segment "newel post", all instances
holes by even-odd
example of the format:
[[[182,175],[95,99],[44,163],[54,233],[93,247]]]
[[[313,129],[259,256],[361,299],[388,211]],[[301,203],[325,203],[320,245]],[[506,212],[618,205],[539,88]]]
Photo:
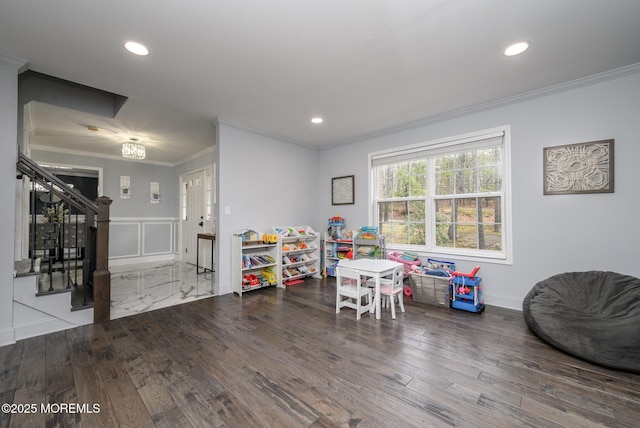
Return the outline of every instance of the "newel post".
[[[112,202],[110,198],[102,196],[97,199],[98,208],[97,219],[96,250],[96,270],[93,275],[94,307],[94,323],[100,323],[109,321],[110,317],[111,275],[108,269],[109,235],[109,208]]]

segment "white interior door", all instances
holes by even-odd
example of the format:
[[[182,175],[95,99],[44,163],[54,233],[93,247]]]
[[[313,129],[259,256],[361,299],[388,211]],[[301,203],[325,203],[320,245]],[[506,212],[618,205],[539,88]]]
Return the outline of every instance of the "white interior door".
[[[197,244],[198,246],[197,234],[211,231],[205,229],[205,175],[204,171],[200,171],[183,176],[183,204],[182,232],[183,242],[183,260],[192,264],[196,264]],[[205,260],[210,260],[210,241],[201,241],[208,245],[201,245],[199,265],[209,267],[210,263],[203,264]]]

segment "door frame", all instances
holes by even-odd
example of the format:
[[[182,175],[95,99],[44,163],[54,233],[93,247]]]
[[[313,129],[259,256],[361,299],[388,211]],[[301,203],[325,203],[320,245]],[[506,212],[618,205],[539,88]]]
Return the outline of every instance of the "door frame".
[[[185,244],[184,229],[184,213],[185,206],[183,202],[185,187],[186,177],[197,173],[204,172],[203,198],[205,211],[204,228],[205,232],[215,232],[216,220],[215,215],[216,195],[214,179],[214,167],[208,166],[181,173],[179,177],[178,220],[178,225],[179,235],[178,239],[179,243],[178,252],[180,261],[184,260],[184,253],[182,250]],[[207,185],[211,192],[210,199],[210,218],[206,218],[207,202]],[[214,241],[214,248],[217,253],[217,241]],[[211,247],[207,244],[207,251],[211,251]],[[199,245],[198,241],[196,239],[196,245]],[[200,254],[204,257],[205,254]],[[185,203],[188,205],[188,201]]]

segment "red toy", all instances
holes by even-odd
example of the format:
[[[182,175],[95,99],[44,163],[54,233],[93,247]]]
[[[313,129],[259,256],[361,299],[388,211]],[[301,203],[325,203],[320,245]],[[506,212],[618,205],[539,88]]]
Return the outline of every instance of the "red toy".
[[[459,276],[469,278],[472,280],[476,279],[475,278],[475,274],[480,270],[480,266],[476,266],[470,273],[464,273],[456,271],[453,271],[451,274],[452,278],[456,276]]]

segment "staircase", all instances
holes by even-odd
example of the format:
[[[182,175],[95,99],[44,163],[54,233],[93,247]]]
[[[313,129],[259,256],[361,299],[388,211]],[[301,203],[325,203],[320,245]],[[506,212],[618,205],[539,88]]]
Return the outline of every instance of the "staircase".
[[[31,259],[15,262],[14,295],[14,322],[15,336],[17,340],[93,323],[93,304],[85,305],[83,310],[75,310],[82,307],[83,298],[78,299],[78,291],[73,287],[68,289],[56,283],[53,291],[50,292],[48,280],[42,285],[42,279],[47,279],[48,273],[41,273],[41,260],[37,259],[34,263],[33,272],[31,272]],[[73,300],[80,300],[80,305],[74,304]]]
[[[15,262],[14,277],[14,326],[17,339],[24,338],[95,322],[102,322],[110,320],[110,273],[108,269],[108,241],[109,207],[111,199],[104,197],[91,201],[20,152],[17,163],[18,179],[26,180],[29,189],[30,207],[28,217],[24,219],[23,228],[28,228],[28,259]]]

